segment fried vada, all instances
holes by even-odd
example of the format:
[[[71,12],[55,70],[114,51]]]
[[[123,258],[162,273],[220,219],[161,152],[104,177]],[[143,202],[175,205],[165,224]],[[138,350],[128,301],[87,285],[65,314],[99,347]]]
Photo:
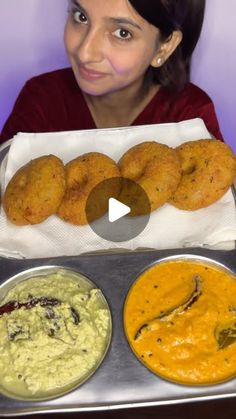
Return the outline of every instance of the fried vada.
[[[167,145],[152,141],[147,141],[137,145],[128,150],[121,158],[118,164],[122,177],[132,180],[142,188],[146,194],[149,200],[149,211],[153,211],[160,207],[167,202],[176,190],[181,178],[181,168],[179,156],[176,150],[167,146]],[[128,187],[121,190],[119,198],[122,202],[128,203],[133,201],[132,196],[130,199]],[[134,213],[130,215],[144,215],[145,211],[141,204],[140,208],[136,208]]]
[[[18,170],[7,185],[3,198],[3,207],[8,218],[11,222],[19,226],[31,224],[37,224],[42,222],[57,211],[65,191],[65,170],[63,162],[57,157],[53,155],[47,155],[32,160]]]
[[[178,147],[176,149],[180,157],[182,170],[183,174],[179,185],[169,202],[176,207],[183,210],[195,210],[206,207],[212,204],[224,195],[231,185],[236,174],[236,159],[234,153],[228,145],[218,140],[204,139],[186,142]]]
[[[95,152],[89,152],[78,157],[71,161],[65,166],[66,172],[66,192],[59,207],[57,214],[63,220],[72,224],[79,225],[84,225],[101,217],[108,211],[108,200],[109,196],[117,197],[120,189],[120,172],[116,163],[109,157],[101,153]],[[86,208],[87,201],[91,193],[96,186],[101,184],[102,185],[97,196],[93,199],[88,208]],[[117,179],[119,182],[103,182],[109,179]]]

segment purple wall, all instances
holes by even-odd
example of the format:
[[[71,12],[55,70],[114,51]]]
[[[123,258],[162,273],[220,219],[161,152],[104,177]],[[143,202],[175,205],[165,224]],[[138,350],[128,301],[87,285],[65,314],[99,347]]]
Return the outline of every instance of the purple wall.
[[[68,65],[63,46],[63,28],[66,14],[67,0],[1,0],[0,5],[0,55],[1,59],[0,74],[0,130],[13,105],[15,99],[25,81],[34,75]],[[236,79],[234,74],[236,69],[236,56],[235,52],[236,38],[236,26],[235,22],[236,0],[207,0],[206,16],[202,35],[194,56],[192,76],[192,80],[208,92],[215,104],[222,131],[226,141],[236,149],[236,120],[235,113],[236,101],[235,97]]]
[[[25,81],[35,75],[58,68],[67,66],[68,62],[64,51],[63,40],[64,23],[66,18],[67,4],[67,0],[0,0],[0,109],[0,131],[3,124],[10,112],[17,96]]]
[[[226,142],[232,146],[236,152],[236,115],[235,111],[236,105],[236,26],[235,18],[236,14],[236,0],[206,0],[206,14],[202,34],[194,54],[193,63],[192,80],[206,91],[214,101],[222,132]]]

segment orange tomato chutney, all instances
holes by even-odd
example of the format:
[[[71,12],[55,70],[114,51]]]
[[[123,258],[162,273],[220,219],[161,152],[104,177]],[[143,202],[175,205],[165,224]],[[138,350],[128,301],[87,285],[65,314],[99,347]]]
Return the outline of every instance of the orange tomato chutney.
[[[194,385],[219,383],[235,376],[236,369],[236,277],[229,271],[225,270],[218,265],[186,258],[181,260],[162,261],[145,271],[134,283],[129,290],[124,307],[124,327],[127,338],[132,349],[138,358],[153,372],[167,379],[178,383]]]

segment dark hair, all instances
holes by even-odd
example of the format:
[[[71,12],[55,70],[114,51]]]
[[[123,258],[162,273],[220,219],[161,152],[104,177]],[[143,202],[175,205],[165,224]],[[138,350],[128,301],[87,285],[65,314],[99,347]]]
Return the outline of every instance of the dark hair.
[[[160,30],[161,36],[161,41],[167,40],[171,35],[174,30],[179,30],[183,33],[183,38],[180,44],[166,62],[159,68],[150,67],[146,76],[154,82],[173,90],[181,90],[190,78],[190,69],[191,57],[197,43],[200,35],[204,17],[205,5],[205,0],[128,0],[131,4],[142,17]]]

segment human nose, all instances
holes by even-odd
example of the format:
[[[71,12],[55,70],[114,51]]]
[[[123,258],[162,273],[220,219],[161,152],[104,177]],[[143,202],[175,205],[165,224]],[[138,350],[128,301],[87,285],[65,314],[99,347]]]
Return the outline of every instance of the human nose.
[[[102,34],[99,33],[99,31],[91,30],[89,30],[84,36],[81,41],[81,42],[78,47],[78,56],[80,63],[95,62],[100,62],[103,58],[103,39]]]

